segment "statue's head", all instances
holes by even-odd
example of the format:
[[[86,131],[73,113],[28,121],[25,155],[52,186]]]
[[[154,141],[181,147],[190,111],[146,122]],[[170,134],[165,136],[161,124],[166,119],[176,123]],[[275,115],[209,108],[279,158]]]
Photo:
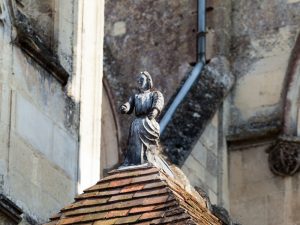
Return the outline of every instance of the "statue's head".
[[[153,84],[151,76],[147,71],[145,71],[141,72],[138,76],[138,77],[137,81],[139,89],[142,91],[148,90],[152,88],[153,86]]]

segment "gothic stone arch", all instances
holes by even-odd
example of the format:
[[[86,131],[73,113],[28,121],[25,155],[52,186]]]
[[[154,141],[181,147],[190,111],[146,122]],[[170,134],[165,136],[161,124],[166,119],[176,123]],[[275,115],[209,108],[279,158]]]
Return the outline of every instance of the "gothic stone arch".
[[[300,170],[300,34],[299,34],[296,41],[295,45],[290,56],[290,60],[286,74],[285,87],[283,94],[284,107],[283,114],[283,127],[281,133],[277,139],[275,144],[268,150],[269,154],[269,164],[271,171],[277,175],[284,176],[288,176],[294,174]]]

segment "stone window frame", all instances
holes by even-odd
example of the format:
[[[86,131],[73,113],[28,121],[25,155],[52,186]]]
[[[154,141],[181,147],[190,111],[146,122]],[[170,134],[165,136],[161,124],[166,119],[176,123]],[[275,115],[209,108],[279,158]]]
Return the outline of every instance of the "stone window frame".
[[[69,74],[64,68],[61,64],[57,55],[50,49],[46,45],[39,36],[39,35],[30,24],[30,22],[18,11],[17,4],[18,0],[8,0],[8,5],[9,11],[12,26],[15,32],[15,37],[12,43],[18,46],[24,53],[30,57],[43,68],[58,81],[64,86],[68,83]]]

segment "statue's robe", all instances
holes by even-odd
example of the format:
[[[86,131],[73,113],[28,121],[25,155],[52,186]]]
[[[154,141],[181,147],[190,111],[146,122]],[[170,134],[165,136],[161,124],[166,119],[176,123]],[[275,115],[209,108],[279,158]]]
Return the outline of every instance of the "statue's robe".
[[[126,104],[129,109],[128,113],[132,113],[134,109],[136,117],[132,123],[130,129],[128,140],[127,149],[125,160],[123,164],[125,166],[134,165],[138,165],[144,163],[146,159],[146,150],[153,150],[157,149],[158,145],[159,138],[160,132],[160,128],[158,123],[155,118],[149,119],[149,114],[153,109],[157,109],[159,115],[164,105],[164,100],[163,95],[158,91],[154,91],[148,90],[143,92],[136,94],[130,98]]]

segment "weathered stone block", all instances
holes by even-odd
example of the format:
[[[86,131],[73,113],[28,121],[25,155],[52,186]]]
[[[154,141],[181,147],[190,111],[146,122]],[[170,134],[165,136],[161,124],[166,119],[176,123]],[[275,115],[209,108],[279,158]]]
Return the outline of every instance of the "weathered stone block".
[[[61,84],[55,80],[55,78],[51,76],[41,67],[35,63],[32,59],[24,57],[24,53],[20,49],[16,48],[13,53],[14,59],[14,66],[13,71],[15,76],[12,78],[13,85],[20,88],[16,92],[20,95],[24,96],[40,111],[45,115],[50,118],[58,124],[73,133],[74,138],[77,134],[78,130],[78,126],[79,120],[77,120],[77,116],[79,112],[78,108],[75,102],[69,97],[64,92],[61,87]],[[65,60],[71,60],[64,54]]]
[[[12,141],[10,157],[10,172],[8,176],[10,194],[16,204],[23,208],[26,213],[30,212],[31,216],[38,220],[42,218],[47,218],[63,206],[71,201],[75,194],[76,181],[71,179],[61,170],[53,164],[49,163],[48,159],[44,158],[44,155],[37,152],[30,146],[25,143],[17,136],[13,136]]]
[[[53,130],[53,145],[52,160],[58,165],[65,170],[67,174],[72,178],[70,179],[76,180],[77,178],[77,164],[78,160],[77,141],[72,138],[72,136],[67,133],[60,128],[54,125]]]
[[[19,135],[38,150],[50,158],[51,154],[51,144],[53,132],[53,122],[46,116],[40,111],[31,103],[21,95],[17,95],[16,114],[16,130]]]
[[[37,150],[41,152],[47,158],[58,165],[61,168],[73,179],[76,179],[77,175],[77,155],[78,157],[77,148],[78,150],[77,141],[72,136],[62,129],[55,125],[53,121],[51,120],[31,103],[22,96],[17,94],[16,115],[16,131],[24,140],[26,142],[33,146]]]
[[[296,174],[292,178],[288,178],[293,180],[292,181],[291,190],[288,190],[291,198],[290,201],[291,216],[291,220],[296,224],[300,223],[300,216],[299,212],[300,204],[300,174]]]
[[[196,160],[200,162],[200,164],[204,167],[206,167],[207,155],[207,150],[202,144],[199,140],[193,149],[191,153],[191,154]],[[184,166],[186,164],[185,162]]]
[[[254,64],[251,71],[246,75],[238,80],[234,96],[234,102],[235,106],[239,109],[244,119],[247,119],[253,116],[257,113],[259,108],[263,111],[266,106],[272,106],[279,102],[284,77],[288,61],[289,55],[283,55],[265,58],[261,60]],[[255,91],[253,91],[253,87],[256,87]]]
[[[52,209],[57,207],[57,202],[53,202],[47,201],[42,202],[41,195],[41,189],[30,181],[28,178],[21,174],[16,171],[11,171],[9,176],[10,186],[10,196],[14,202],[26,212],[31,212],[31,216],[35,219],[39,220],[41,218],[46,218],[49,216],[48,209]],[[43,206],[47,205],[47,207]]]
[[[236,219],[240,223],[244,225],[256,225],[269,224],[267,218],[267,210],[266,199],[264,198],[253,198],[255,199],[250,199],[246,201],[238,200],[233,201],[231,205],[231,213],[232,217]]]
[[[269,168],[268,161],[268,154],[266,153],[266,149],[271,145],[269,144],[265,144],[263,145],[254,147],[241,152],[242,161],[240,171],[242,167],[243,178],[244,182],[249,183],[247,182],[252,182],[263,181],[267,179],[276,179],[276,177],[271,172]]]
[[[232,74],[229,71],[229,65],[227,60],[222,57],[212,59],[210,62],[202,72],[199,78],[181,104],[177,109],[172,119],[161,136],[161,141],[164,145],[167,153],[170,158],[175,164],[182,165],[192,150],[192,146],[203,133],[206,126],[213,117],[223,99],[228,93],[234,82]],[[181,122],[185,120],[185,124]]]
[[[74,42],[74,21],[74,7],[75,7],[72,1],[73,0],[66,0],[64,1],[59,1],[57,2],[58,6],[55,7],[59,10],[55,12],[57,13],[59,18],[59,22],[58,26],[55,26],[54,29],[56,29],[57,35],[57,42],[58,48],[57,48],[59,60],[62,65],[67,71],[70,75],[72,73],[73,67],[72,69],[73,63],[72,64],[73,59],[72,58]]]
[[[291,3],[295,3],[300,2],[300,0],[288,0],[286,1],[290,4]]]
[[[218,131],[216,127],[211,123],[209,123],[206,127],[204,131],[199,140],[206,149],[212,152],[216,155],[218,154]],[[213,118],[214,118],[217,116],[215,115]]]
[[[8,86],[3,83],[0,83],[0,121],[8,125],[10,122],[10,116],[11,98],[11,90]]]
[[[117,21],[119,22],[115,22],[113,25],[113,27],[111,33],[112,36],[121,36],[125,34],[126,32],[126,23],[123,21]]]
[[[19,135],[15,135],[13,132],[11,135],[11,142],[10,155],[9,168],[17,173],[22,176],[23,176],[23,178],[28,180],[33,184],[37,186],[39,184],[38,177],[38,172],[42,172],[38,170],[38,161],[42,154],[35,153],[31,146],[27,144],[24,141]]]
[[[229,154],[229,186],[230,194],[232,195],[231,197],[233,200],[235,195],[239,196],[242,195],[243,190],[244,180],[243,171],[239,168],[242,168],[242,151],[230,151]]]
[[[199,187],[200,188],[207,193],[209,189],[209,187],[208,187],[203,179],[199,178],[199,176],[197,176],[195,172],[190,170],[186,170],[184,171],[188,171],[188,173],[184,172],[184,173],[188,175],[189,176],[187,176],[189,180],[191,185],[195,187]]]
[[[57,201],[59,205],[62,205],[72,201],[76,193],[76,180],[72,180],[61,170],[50,163],[45,159],[42,159],[38,161],[38,171],[40,171],[38,174],[39,182],[39,186],[43,192],[50,195],[53,198]]]
[[[205,181],[205,171],[206,171],[205,167],[202,166],[199,161],[197,161],[191,154],[186,161],[185,163],[185,167],[189,169],[189,173],[185,174],[189,177],[190,174],[192,173],[199,179],[203,181]],[[197,181],[193,181],[193,179],[190,179],[192,183]]]
[[[218,159],[216,155],[211,151],[209,151],[211,150],[207,151],[207,156],[206,167],[208,172],[209,170],[209,174],[210,173],[214,176],[218,176],[219,167],[218,163]]]
[[[218,179],[217,177],[212,175],[210,172],[206,171],[205,174],[205,182],[210,189],[216,193],[218,193]]]
[[[216,193],[210,189],[208,190],[208,194],[211,204],[218,204],[218,197]]]
[[[287,224],[285,221],[284,217],[285,211],[284,197],[284,193],[276,193],[272,194],[266,195],[266,205],[268,206],[267,209],[267,218],[268,224],[276,225],[280,225]]]

